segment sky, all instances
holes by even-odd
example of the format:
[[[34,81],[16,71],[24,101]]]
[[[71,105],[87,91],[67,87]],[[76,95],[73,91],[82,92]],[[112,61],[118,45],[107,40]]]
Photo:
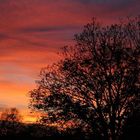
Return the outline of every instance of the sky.
[[[35,88],[35,82],[39,77],[40,69],[57,61],[61,58],[58,54],[60,48],[66,45],[73,45],[74,34],[79,33],[82,31],[84,25],[90,22],[93,17],[96,17],[101,23],[105,24],[109,24],[117,22],[121,18],[138,16],[140,13],[139,11],[140,7],[140,0],[0,0],[0,111],[6,107],[16,107],[20,110],[25,113],[28,109],[29,99],[28,92]]]

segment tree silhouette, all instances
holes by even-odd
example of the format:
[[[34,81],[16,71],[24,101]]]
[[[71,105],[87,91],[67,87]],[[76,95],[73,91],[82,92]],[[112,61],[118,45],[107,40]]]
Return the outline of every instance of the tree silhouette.
[[[5,109],[1,114],[0,120],[1,120],[9,122],[20,122],[22,118],[21,117],[20,113],[19,112],[16,108],[7,108],[9,109]]]
[[[19,112],[16,108],[9,108],[5,109],[1,114],[0,119],[0,136],[2,139],[6,139],[6,136],[8,139],[8,136],[11,140],[11,137],[15,137],[19,136],[19,133],[22,132],[23,127],[22,129],[21,119],[22,120],[21,116]]]
[[[93,18],[93,21],[85,26],[83,32],[80,34],[75,35],[75,39],[76,45],[72,47],[64,47],[63,52],[64,59],[52,66],[42,69],[40,73],[40,80],[37,81],[37,88],[30,92],[30,96],[31,102],[30,107],[42,111],[44,114],[41,121],[45,123],[59,123],[65,125],[70,121],[77,125],[81,125],[84,131],[92,133],[95,138],[115,140],[118,139],[122,132],[122,129],[127,119],[139,105],[140,88],[139,79],[139,66],[140,58],[139,60],[140,46],[140,21],[139,17],[134,19],[130,19],[125,22],[121,22],[121,23],[103,27]]]

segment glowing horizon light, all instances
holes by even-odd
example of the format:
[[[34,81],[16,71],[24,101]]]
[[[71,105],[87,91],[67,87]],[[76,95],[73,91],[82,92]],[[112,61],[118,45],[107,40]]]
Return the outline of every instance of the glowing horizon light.
[[[26,116],[25,115],[22,121],[24,123],[36,123],[37,119],[36,117]]]

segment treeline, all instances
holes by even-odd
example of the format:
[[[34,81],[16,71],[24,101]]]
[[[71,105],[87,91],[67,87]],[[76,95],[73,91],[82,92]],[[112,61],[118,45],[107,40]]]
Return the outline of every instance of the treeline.
[[[16,115],[17,111],[16,109],[8,109],[1,114],[0,127],[0,138],[1,140],[10,139],[27,139],[40,140],[38,139],[47,140],[63,140],[67,139],[76,140],[88,140],[93,139],[100,140],[104,139],[99,135],[101,134],[93,134],[87,131],[83,130],[84,129],[80,126],[74,127],[68,127],[64,129],[61,129],[55,126],[49,126],[37,123],[31,124],[26,124],[21,122],[21,120],[18,120],[18,115],[20,115],[21,114]],[[138,111],[139,112],[135,112],[128,120],[126,124],[123,129],[123,134],[121,138],[118,139],[136,139],[139,137],[140,123],[140,119],[139,121],[140,116],[140,112]],[[14,112],[10,111],[13,110],[14,110]],[[6,113],[7,111],[7,115]]]
[[[0,139],[35,139],[33,140],[38,139],[57,140],[61,139],[61,140],[70,138],[76,140],[87,139],[85,134],[84,136],[84,133],[82,133],[82,128],[70,128],[63,130],[65,131],[57,129],[57,127],[41,125],[42,124],[26,124],[18,122],[12,122],[4,121],[0,121]]]
[[[21,114],[20,113],[17,108],[8,108],[3,110],[0,116],[0,139],[4,140],[7,139],[44,139],[50,140],[55,139],[59,140],[60,139],[62,140],[68,138],[79,140],[87,138],[85,134],[82,129],[82,128],[68,128],[63,129],[60,127],[54,126],[50,126],[45,124],[35,123],[29,124],[23,123]]]

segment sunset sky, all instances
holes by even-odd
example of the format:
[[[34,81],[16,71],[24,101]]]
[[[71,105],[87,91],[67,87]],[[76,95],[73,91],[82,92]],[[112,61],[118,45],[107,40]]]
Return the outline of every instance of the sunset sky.
[[[27,110],[29,101],[28,92],[35,87],[35,80],[38,79],[39,72],[41,68],[53,63],[57,61],[60,57],[57,53],[61,47],[67,45],[71,45],[73,42],[73,35],[82,31],[83,25],[91,21],[92,17],[96,17],[100,22],[107,24],[115,23],[118,19],[131,16],[133,17],[140,14],[140,0],[0,0],[0,110],[5,107],[16,107],[23,111]]]

